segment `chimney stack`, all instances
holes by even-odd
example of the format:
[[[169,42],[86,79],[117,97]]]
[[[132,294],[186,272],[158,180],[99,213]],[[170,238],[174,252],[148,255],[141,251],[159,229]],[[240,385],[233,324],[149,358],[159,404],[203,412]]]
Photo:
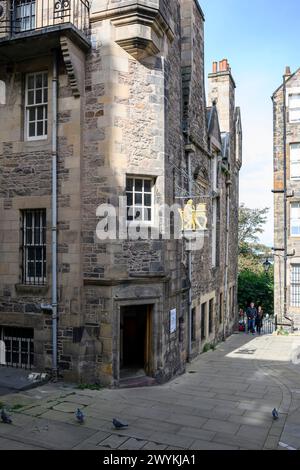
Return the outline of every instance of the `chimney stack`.
[[[211,73],[218,73],[218,62],[213,62],[213,72]]]
[[[291,76],[291,70],[289,66],[286,66],[285,71],[285,75],[284,73],[285,77],[287,77]]]

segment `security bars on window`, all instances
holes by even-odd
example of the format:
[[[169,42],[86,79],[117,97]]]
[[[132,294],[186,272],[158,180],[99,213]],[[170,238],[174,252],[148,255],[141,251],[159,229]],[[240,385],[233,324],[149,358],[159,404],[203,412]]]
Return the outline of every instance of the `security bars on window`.
[[[291,268],[291,306],[294,307],[300,307],[300,265],[298,264],[296,265],[292,265]]]
[[[46,210],[25,210],[22,214],[22,228],[23,234],[22,253],[23,257],[22,278],[23,284],[42,285],[46,282]]]
[[[48,76],[47,72],[39,72],[35,73],[27,74],[26,78],[25,117],[26,138],[29,140],[35,140],[47,138],[48,114]]]

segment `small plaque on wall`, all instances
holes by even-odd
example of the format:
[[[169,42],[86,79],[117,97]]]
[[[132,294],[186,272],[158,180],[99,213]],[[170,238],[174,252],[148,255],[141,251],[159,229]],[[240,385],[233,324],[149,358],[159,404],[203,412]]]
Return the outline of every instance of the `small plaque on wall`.
[[[177,318],[176,309],[172,309],[170,312],[170,332],[171,334],[175,332],[177,328]]]

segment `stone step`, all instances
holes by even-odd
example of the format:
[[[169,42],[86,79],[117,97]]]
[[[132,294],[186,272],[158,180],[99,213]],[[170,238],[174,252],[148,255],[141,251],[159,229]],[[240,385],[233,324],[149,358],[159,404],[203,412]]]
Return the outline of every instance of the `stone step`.
[[[143,376],[139,377],[135,377],[123,379],[120,380],[119,384],[119,388],[134,388],[152,386],[158,385],[156,380],[154,378],[146,376]]]

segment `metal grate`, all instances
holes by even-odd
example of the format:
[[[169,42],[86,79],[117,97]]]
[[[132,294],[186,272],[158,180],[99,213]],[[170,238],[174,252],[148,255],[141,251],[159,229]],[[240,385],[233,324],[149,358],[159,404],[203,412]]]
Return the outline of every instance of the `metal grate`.
[[[2,339],[5,344],[5,356],[6,366],[11,367],[27,369],[31,369],[33,365],[34,357],[34,349],[33,330],[29,329],[28,330],[15,328],[3,328]]]
[[[22,279],[22,284],[40,285],[44,285],[46,281],[46,210],[42,209],[37,209],[33,210],[26,210],[22,211]]]
[[[300,266],[299,264],[295,264],[291,266],[291,306],[294,307],[300,307]]]

